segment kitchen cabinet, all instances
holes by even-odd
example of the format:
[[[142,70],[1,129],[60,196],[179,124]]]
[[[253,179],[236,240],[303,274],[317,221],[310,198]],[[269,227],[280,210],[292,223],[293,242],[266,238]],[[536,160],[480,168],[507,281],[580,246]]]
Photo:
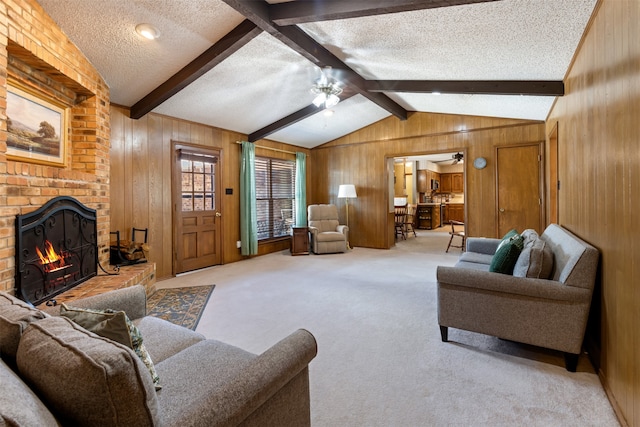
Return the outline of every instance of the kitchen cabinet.
[[[452,179],[452,188],[451,192],[456,193],[463,193],[464,191],[463,173],[453,173],[451,177]]]
[[[440,177],[440,192],[445,193],[464,193],[464,184],[463,173],[443,173]]]
[[[447,208],[447,221],[455,220],[454,221],[464,222],[464,204],[448,204],[446,210]]]
[[[451,193],[452,191],[452,174],[448,173],[442,173],[440,177],[440,187],[439,191],[442,193]]]
[[[432,208],[432,228],[438,228],[442,226],[441,217],[441,205],[437,205]]]
[[[429,171],[425,170],[418,170],[417,181],[417,192],[420,193],[426,193],[430,192],[430,181],[428,177]]]

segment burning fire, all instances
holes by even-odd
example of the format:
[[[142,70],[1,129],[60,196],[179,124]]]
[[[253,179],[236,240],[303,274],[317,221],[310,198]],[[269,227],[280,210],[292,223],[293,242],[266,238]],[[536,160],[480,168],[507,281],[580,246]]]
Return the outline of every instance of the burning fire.
[[[66,267],[64,256],[57,254],[53,246],[47,239],[44,243],[45,249],[44,255],[41,250],[36,246],[36,251],[46,272],[50,272],[58,270]]]

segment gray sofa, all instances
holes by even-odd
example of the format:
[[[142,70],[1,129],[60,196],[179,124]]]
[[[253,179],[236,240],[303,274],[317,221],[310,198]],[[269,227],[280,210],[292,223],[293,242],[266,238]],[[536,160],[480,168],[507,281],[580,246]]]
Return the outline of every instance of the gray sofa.
[[[590,308],[599,257],[598,250],[557,224],[550,224],[540,237],[532,230],[526,230],[522,251],[517,259],[513,275],[489,271],[495,253],[502,239],[480,238],[467,238],[467,249],[454,267],[438,266],[437,273],[438,322],[440,326],[442,341],[448,341],[448,327],[467,330],[564,352],[567,371],[575,371],[584,336]]]
[[[148,368],[131,348],[90,332],[60,314],[57,307],[48,313],[35,309],[8,294],[0,292],[0,405],[0,425],[21,426],[89,425],[94,426],[310,426],[310,408],[308,364],[315,357],[317,349],[314,337],[306,330],[298,330],[259,355],[205,337],[195,332],[154,317],[146,316],[146,296],[143,286],[135,286],[72,302],[75,307],[123,310],[137,327],[159,377],[161,389],[156,390]]]

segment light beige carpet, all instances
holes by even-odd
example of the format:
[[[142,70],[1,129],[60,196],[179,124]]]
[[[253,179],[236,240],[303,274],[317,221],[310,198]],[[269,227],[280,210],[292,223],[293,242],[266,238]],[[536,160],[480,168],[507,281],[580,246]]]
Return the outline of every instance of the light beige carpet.
[[[418,238],[410,237],[390,250],[356,248],[346,254],[293,256],[287,251],[208,269],[157,283],[159,288],[216,284],[216,294],[204,311],[196,331],[258,354],[299,327],[309,329],[318,340],[318,355],[310,364],[310,376],[312,425],[319,426],[618,426],[615,415],[586,356],[582,354],[576,374],[567,372],[560,353],[450,328],[448,343],[441,343],[437,320],[435,269],[437,265],[453,265],[460,253],[458,248],[444,253],[448,239],[446,231],[419,231]]]

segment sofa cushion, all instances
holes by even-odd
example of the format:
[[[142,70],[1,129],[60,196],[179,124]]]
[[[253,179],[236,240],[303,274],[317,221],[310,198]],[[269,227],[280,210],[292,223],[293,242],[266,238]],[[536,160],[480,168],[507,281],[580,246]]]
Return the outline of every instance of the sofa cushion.
[[[513,275],[517,277],[523,277],[547,279],[550,277],[553,267],[553,253],[549,245],[543,240],[538,238],[526,245],[523,249],[518,258],[513,270]]]
[[[459,262],[474,263],[489,265],[492,263],[493,255],[483,253],[471,252],[467,251],[462,254],[459,259]]]
[[[217,418],[230,408],[217,404],[227,388],[234,382],[241,381],[246,384],[252,381],[245,378],[250,362],[256,359],[256,355],[228,344],[211,339],[207,339],[192,346],[157,364],[158,371],[164,380],[164,386],[162,392],[158,393],[158,399],[165,425],[172,426],[195,425],[207,426],[219,425],[208,417]],[[271,372],[264,371],[264,375],[271,375]],[[214,410],[203,410],[213,406]],[[259,399],[267,399],[262,394]],[[282,367],[287,364],[283,361]],[[272,425],[281,425],[276,423]]]
[[[63,303],[60,309],[60,315],[69,318],[76,323],[89,331],[101,336],[112,340],[131,348],[142,361],[150,372],[156,390],[161,389],[160,380],[155,369],[154,364],[144,344],[142,335],[138,328],[131,322],[124,311],[104,310],[100,310],[72,307],[68,306]]]
[[[476,270],[485,271],[489,271],[490,263],[485,264],[481,263],[469,262],[460,260],[455,265],[455,267],[459,268],[463,268]]]
[[[201,341],[206,340],[204,336],[187,328],[176,325],[163,319],[151,316],[147,316],[133,321],[143,335],[146,346],[156,366],[162,361],[187,348]]]
[[[325,232],[319,233],[316,237],[317,241],[320,242],[346,241],[346,236],[342,233],[334,231],[327,231]]]
[[[28,325],[19,343],[16,359],[19,372],[49,408],[53,408],[57,417],[63,424],[101,426],[148,426],[158,424],[158,402],[151,377],[143,363],[130,348],[90,332],[64,317],[50,317]]]
[[[48,409],[29,387],[4,363],[0,360],[0,384],[2,384],[2,391],[0,394],[0,425],[15,426],[33,426],[52,427],[59,425]]]
[[[516,263],[523,247],[523,240],[522,236],[516,233],[515,235],[507,239],[503,239],[503,240],[498,247],[492,259],[489,269],[489,271],[505,274],[512,274]]]
[[[30,323],[36,321],[46,318],[48,315],[30,306],[23,301],[15,297],[4,292],[0,292],[0,357],[12,366],[15,365],[15,358],[20,338],[23,332]]]

